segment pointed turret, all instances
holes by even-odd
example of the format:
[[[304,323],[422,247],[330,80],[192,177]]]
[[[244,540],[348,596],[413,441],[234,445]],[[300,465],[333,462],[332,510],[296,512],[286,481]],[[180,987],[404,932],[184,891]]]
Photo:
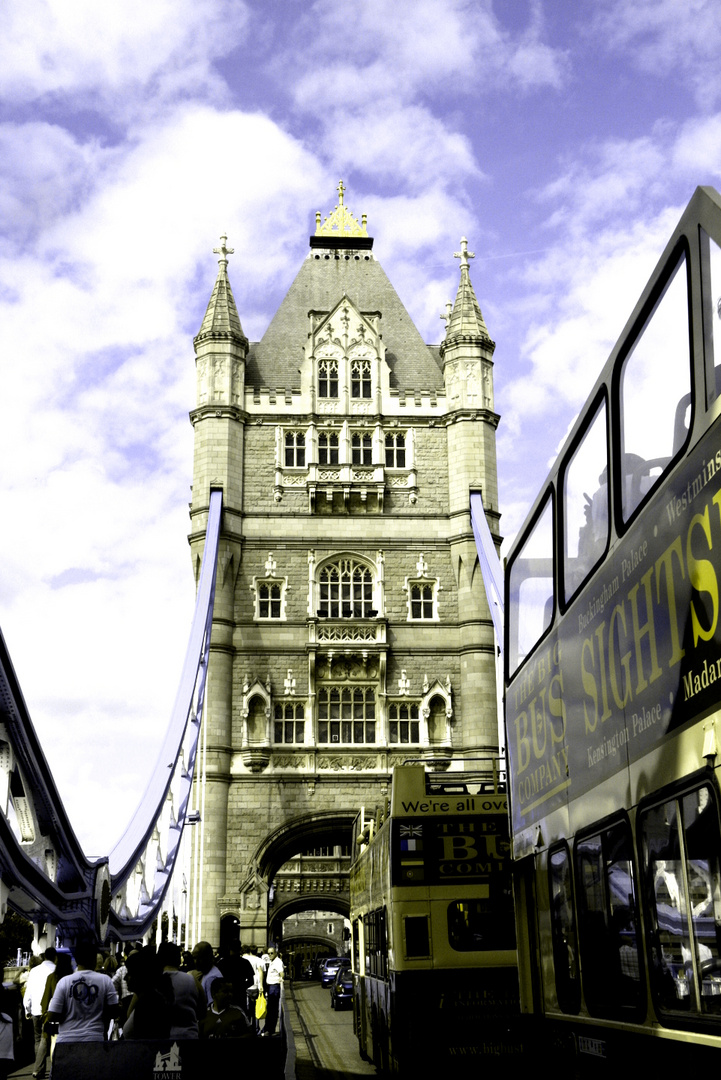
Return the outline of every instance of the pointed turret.
[[[219,257],[219,269],[211,297],[200,329],[195,339],[197,389],[196,408],[190,416],[195,428],[195,464],[193,490],[193,504],[204,515],[211,487],[220,486],[224,492],[224,507],[240,508],[242,500],[242,481],[234,467],[243,438],[243,417],[245,365],[249,344],[243,332],[227,272],[228,257],[234,250],[227,247],[227,235],[222,235],[220,247],[212,249]],[[215,449],[211,455],[207,450],[211,445]]]
[[[467,250],[467,241],[464,236],[461,240],[461,251],[453,254],[460,259],[461,277],[456,297],[448,323],[444,345],[447,347],[451,339],[491,341],[471,282],[469,270],[469,259],[474,258],[475,254]]]
[[[226,244],[227,236],[223,234],[221,238],[221,247],[213,249],[215,253],[220,255],[218,273],[212,294],[200,329],[194,340],[196,346],[207,339],[220,340],[232,340],[248,349],[248,341],[243,332],[227,272],[228,261],[226,256],[234,253],[234,249],[228,248]]]
[[[446,334],[440,347],[448,403],[450,408],[493,409],[492,360],[495,344],[490,337],[470,279],[469,260],[475,257],[474,252],[468,252],[468,241],[463,236],[460,243],[460,251],[454,253],[454,257],[460,259],[460,281],[455,302],[451,310],[447,304],[447,312],[440,317],[446,321]]]
[[[470,279],[469,260],[474,257],[464,236],[454,257],[460,259],[460,281],[454,306],[445,313],[446,334],[440,349],[449,415],[448,432],[449,505],[456,532],[450,543],[452,563],[457,570],[460,643],[467,659],[464,663],[464,694],[477,705],[464,719],[463,738],[467,753],[480,752],[492,736],[493,697],[494,685],[492,672],[494,647],[491,616],[480,573],[475,572],[478,560],[470,517],[470,495],[472,490],[481,491],[491,534],[498,537],[499,526],[495,433],[499,418],[493,410],[493,355],[495,344],[490,337]]]
[[[194,339],[197,379],[197,404],[190,417],[194,427],[194,465],[191,511],[191,555],[197,582],[205,541],[211,490],[223,489],[223,537],[218,555],[219,569],[216,580],[210,648],[213,655],[207,674],[204,723],[204,750],[207,767],[203,799],[208,812],[203,821],[203,841],[215,852],[225,843],[226,827],[224,802],[231,781],[229,748],[232,741],[231,687],[233,676],[233,631],[234,591],[242,554],[242,537],[245,365],[249,344],[242,329],[227,273],[228,255],[234,253],[223,234],[220,247],[212,249],[219,257],[219,268],[212,294],[199,332]],[[225,865],[212,874],[219,896],[225,893]]]

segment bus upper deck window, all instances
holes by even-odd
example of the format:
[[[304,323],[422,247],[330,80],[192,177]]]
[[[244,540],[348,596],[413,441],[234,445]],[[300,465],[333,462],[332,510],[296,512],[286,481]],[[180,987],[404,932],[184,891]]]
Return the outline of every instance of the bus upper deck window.
[[[621,505],[623,520],[628,521],[647,494],[656,484],[672,459],[685,443],[690,425],[691,390],[687,269],[685,255],[682,255],[654,309],[624,361],[620,381],[621,427]]]
[[[509,577],[509,673],[512,674],[550,625],[552,620],[554,601],[553,548],[553,505],[550,492],[544,506],[533,527],[514,557]]]
[[[564,599],[568,601],[585,579],[603,554],[607,545],[609,530],[607,425],[606,420],[607,409],[605,399],[600,402],[564,471],[563,487],[564,559]]]
[[[721,395],[721,249],[704,230],[700,228],[700,233],[703,273],[702,284],[703,294],[706,385],[706,403],[709,408]]]

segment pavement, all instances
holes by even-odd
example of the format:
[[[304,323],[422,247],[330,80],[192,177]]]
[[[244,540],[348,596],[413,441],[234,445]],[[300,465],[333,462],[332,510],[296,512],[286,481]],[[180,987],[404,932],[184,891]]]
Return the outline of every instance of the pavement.
[[[29,1063],[16,1071],[9,1074],[10,1078],[31,1078],[33,1069],[34,1062],[29,1062]]]

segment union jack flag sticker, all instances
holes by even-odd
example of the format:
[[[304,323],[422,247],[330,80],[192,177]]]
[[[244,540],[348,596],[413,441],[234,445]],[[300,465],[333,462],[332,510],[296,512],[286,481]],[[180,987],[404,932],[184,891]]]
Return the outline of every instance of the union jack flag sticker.
[[[423,832],[422,834],[423,825],[408,825],[400,824],[400,838],[422,838]]]

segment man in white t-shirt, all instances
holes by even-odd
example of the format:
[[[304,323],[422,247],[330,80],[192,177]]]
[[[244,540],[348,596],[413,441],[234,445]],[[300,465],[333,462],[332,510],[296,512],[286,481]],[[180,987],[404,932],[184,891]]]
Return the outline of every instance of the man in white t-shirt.
[[[48,1020],[59,1023],[58,1042],[103,1042],[105,1037],[106,1023],[118,1014],[118,996],[111,979],[103,973],[95,971],[96,949],[93,944],[79,944],[74,951],[77,967],[73,974],[60,979],[50,1002]]]
[[[265,1025],[262,1034],[266,1036],[274,1035],[279,1013],[280,997],[284,976],[284,965],[276,949],[268,948],[269,963],[265,978],[267,993],[267,1011]]]
[[[57,955],[56,951],[52,946],[45,951],[43,961],[29,972],[24,995],[24,1004],[27,1018],[32,1018],[34,1033],[35,1062],[34,1075],[40,1077],[44,1075],[47,1052],[47,1041],[43,1036],[43,1028],[44,1020],[42,1006],[42,1001],[48,976],[54,971]]]

